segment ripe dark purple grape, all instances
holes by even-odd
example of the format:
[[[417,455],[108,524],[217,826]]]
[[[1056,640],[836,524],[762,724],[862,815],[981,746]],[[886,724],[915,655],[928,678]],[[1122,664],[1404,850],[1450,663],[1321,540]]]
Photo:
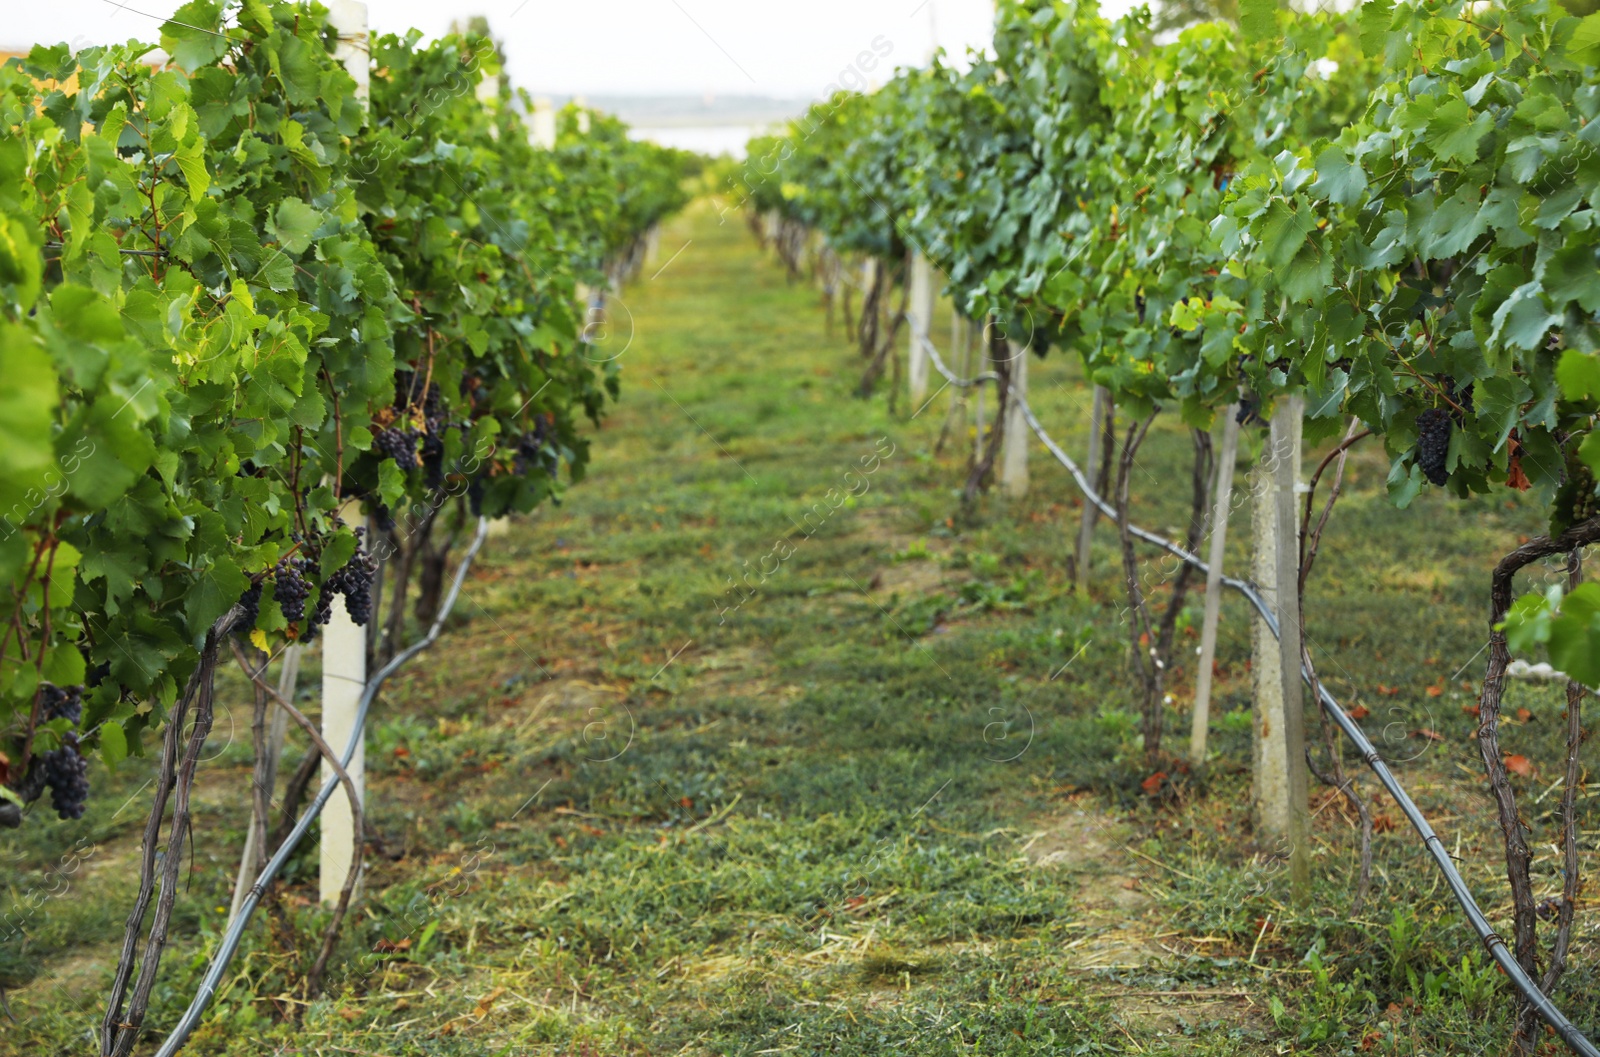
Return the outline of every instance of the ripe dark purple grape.
[[[394,460],[400,469],[407,472],[420,466],[417,455],[417,430],[410,428],[400,429],[392,428],[379,429],[374,438],[374,447],[384,456]]]
[[[40,768],[44,783],[51,789],[52,805],[62,820],[82,818],[90,789],[87,759],[79,752],[76,735],[68,734],[60,748],[42,754],[36,766]]]
[[[305,575],[311,566],[309,560],[296,556],[291,556],[280,561],[276,568],[274,578],[274,598],[281,607],[285,619],[291,622],[299,622],[304,618],[306,601],[310,593],[310,584]]]
[[[377,559],[365,550],[358,550],[347,563],[324,581],[322,595],[317,608],[319,619],[316,623],[325,623],[331,614],[332,599],[336,593],[344,596],[346,610],[354,623],[363,627],[371,620],[373,613],[373,585],[378,566]]]
[[[41,695],[42,717],[47,721],[65,717],[75,726],[80,722],[82,710],[82,686],[58,687],[49,683],[42,683],[40,689]]]
[[[244,614],[236,630],[241,635],[248,636],[256,626],[263,589],[261,582],[255,582],[248,587],[241,597],[240,602],[244,608]]]
[[[1443,486],[1449,477],[1446,466],[1453,421],[1450,411],[1439,408],[1429,408],[1421,413],[1417,418],[1418,436],[1415,458],[1416,465],[1433,485]]]

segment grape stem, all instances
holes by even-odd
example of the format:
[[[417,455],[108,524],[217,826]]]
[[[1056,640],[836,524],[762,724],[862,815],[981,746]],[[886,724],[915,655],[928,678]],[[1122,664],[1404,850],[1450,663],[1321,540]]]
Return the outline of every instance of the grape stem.
[[[315,996],[360,875],[365,841],[364,816],[359,795],[347,770],[336,753],[308,718],[261,678],[261,673],[252,666],[237,641],[231,641],[232,651],[239,666],[259,692],[278,705],[306,734],[345,790],[350,800],[353,822],[353,850],[351,864],[331,920],[325,930],[320,951],[306,982],[307,1000]]]

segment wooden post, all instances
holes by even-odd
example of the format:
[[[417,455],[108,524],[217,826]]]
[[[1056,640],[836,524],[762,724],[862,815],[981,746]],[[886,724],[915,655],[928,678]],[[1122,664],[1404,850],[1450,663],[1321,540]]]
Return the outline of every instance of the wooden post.
[[[1262,619],[1255,619],[1252,667],[1255,685],[1253,797],[1258,830],[1274,841],[1289,860],[1292,889],[1298,899],[1309,885],[1309,824],[1307,767],[1305,759],[1303,699],[1300,671],[1300,631],[1298,605],[1298,519],[1295,500],[1300,468],[1300,439],[1303,397],[1283,400],[1273,415],[1268,445],[1259,464],[1252,471],[1253,519],[1255,533],[1252,574],[1279,621],[1281,639],[1275,639]]]
[[[930,365],[926,347],[930,335],[934,301],[932,265],[920,252],[913,252],[909,280],[910,284],[907,320],[909,335],[908,376],[910,392],[910,402],[914,410],[921,408],[927,392]]]
[[[1205,765],[1209,722],[1209,708],[1218,624],[1228,517],[1231,509],[1232,489],[1239,434],[1236,403],[1226,410],[1221,450],[1218,462],[1208,559],[1209,568],[1206,585],[1196,693],[1192,718],[1190,757],[1193,766],[1200,769]]]
[[[959,312],[953,310],[951,316],[951,336],[950,340],[951,360],[949,366],[961,379],[970,378],[972,374],[968,322]],[[943,436],[955,439],[958,448],[964,442],[967,426],[966,415],[968,392],[967,388],[958,388],[951,399]]]
[[[1006,404],[1002,457],[1001,483],[1006,496],[1019,499],[1027,493],[1029,481],[1027,463],[1029,427],[1021,407],[1027,393],[1028,348],[1015,342],[1008,342],[1010,357],[1010,394]]]
[[[1089,444],[1083,472],[1092,486],[1097,480],[1107,406],[1109,402],[1109,392],[1104,386],[1094,385]],[[1093,530],[1100,514],[1099,507],[1085,498],[1080,524],[1074,562],[1077,588],[1082,591],[1087,589],[1091,562],[1091,547]]]
[[[342,603],[336,603],[322,637],[322,735],[335,752],[342,752],[355,732],[356,711],[366,682],[367,631],[353,622]],[[326,904],[337,903],[354,855],[354,816],[348,793],[340,788],[328,802],[321,819],[319,898]],[[358,84],[358,98],[367,103],[369,80],[368,6],[355,0],[331,0],[328,17],[339,37],[335,55]],[[364,744],[359,744],[347,770],[354,782],[358,798],[364,797]],[[347,523],[360,519],[359,502],[347,502],[341,512]],[[335,776],[324,762],[321,775],[325,782]]]
[[[975,369],[969,373],[969,377],[977,374],[986,373],[990,358],[989,352],[988,329],[996,324],[990,316],[985,325],[973,332],[973,328],[969,328],[968,341],[968,361],[975,363]],[[986,383],[976,385],[974,417],[975,426],[973,456],[974,462],[981,459],[984,444],[985,406],[984,396]]]

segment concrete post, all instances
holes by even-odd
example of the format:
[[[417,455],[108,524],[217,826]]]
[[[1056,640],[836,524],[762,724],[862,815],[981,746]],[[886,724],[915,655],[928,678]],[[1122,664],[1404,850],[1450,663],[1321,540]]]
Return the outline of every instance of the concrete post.
[[[1298,598],[1298,526],[1296,491],[1300,470],[1300,442],[1303,397],[1284,399],[1274,413],[1267,450],[1251,474],[1254,538],[1252,574],[1278,619],[1281,638],[1275,639],[1262,619],[1254,620],[1252,670],[1255,682],[1253,795],[1258,828],[1289,859],[1292,885],[1298,898],[1309,884],[1309,788],[1305,758],[1303,698],[1300,670],[1300,632]]]
[[[926,345],[930,338],[934,300],[932,265],[922,254],[913,252],[911,263],[909,299],[907,317],[909,336],[908,373],[911,406],[916,410],[921,407],[926,396],[930,365]]]

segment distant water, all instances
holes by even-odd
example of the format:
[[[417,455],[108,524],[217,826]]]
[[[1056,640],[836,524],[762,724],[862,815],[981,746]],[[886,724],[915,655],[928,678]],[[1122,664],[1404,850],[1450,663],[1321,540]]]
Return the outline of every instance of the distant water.
[[[735,158],[743,158],[748,140],[762,129],[756,125],[719,125],[705,126],[635,127],[630,133],[636,139],[647,139],[666,146],[689,150],[713,156],[727,154]]]

